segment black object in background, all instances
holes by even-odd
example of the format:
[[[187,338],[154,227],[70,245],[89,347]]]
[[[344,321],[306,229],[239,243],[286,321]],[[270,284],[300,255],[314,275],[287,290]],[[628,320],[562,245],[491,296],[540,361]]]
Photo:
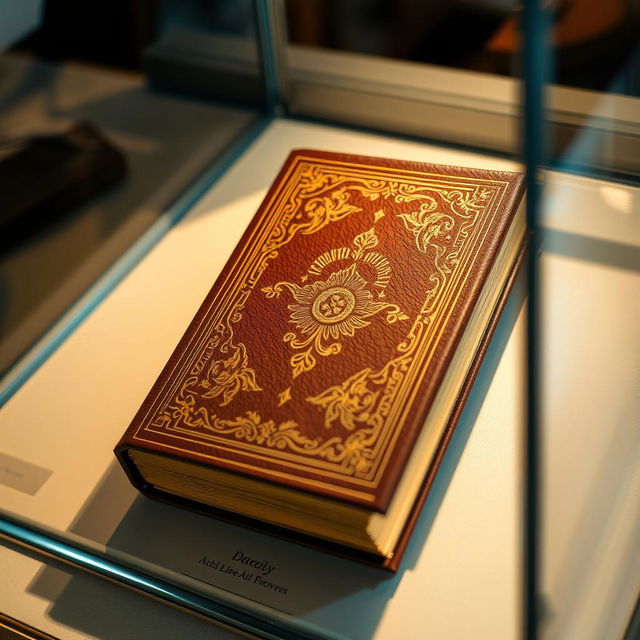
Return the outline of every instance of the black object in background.
[[[79,122],[62,135],[35,137],[28,140],[20,150],[0,162],[0,252],[6,252],[53,223],[79,205],[121,182],[127,174],[126,158],[88,122]]]
[[[159,0],[109,0],[105,1],[69,0],[45,0],[40,27],[16,45],[15,49],[30,51],[41,57],[54,60],[67,59],[80,60],[97,64],[135,70],[140,69],[143,50],[154,40]]]

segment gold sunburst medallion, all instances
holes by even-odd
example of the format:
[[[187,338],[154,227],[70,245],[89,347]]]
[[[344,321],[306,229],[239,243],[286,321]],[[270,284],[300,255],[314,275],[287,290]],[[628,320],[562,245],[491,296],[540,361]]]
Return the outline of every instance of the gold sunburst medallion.
[[[366,318],[376,313],[388,305],[383,302],[374,302],[372,293],[367,289],[367,281],[357,272],[355,263],[348,268],[334,272],[324,281],[318,281],[313,284],[291,290],[296,303],[289,305],[291,323],[295,324],[304,335],[319,333],[322,340],[337,339],[341,336],[354,336],[355,329],[367,326]]]
[[[377,278],[375,282],[380,289],[377,293],[378,298],[383,297],[383,291],[390,276],[386,260],[375,252],[365,250],[377,245],[377,237],[372,229],[356,237],[354,241],[355,249],[344,248],[319,257],[308,271],[312,274],[319,269],[316,265],[327,266],[334,260],[349,257],[355,261],[349,267],[332,272],[325,280],[319,280],[304,286],[291,282],[280,282],[270,287],[262,288],[268,297],[278,297],[284,289],[289,290],[294,300],[288,307],[291,322],[299,332],[287,332],[282,339],[297,351],[290,359],[294,378],[316,366],[316,356],[335,355],[341,351],[343,345],[338,341],[344,337],[354,337],[355,331],[369,325],[369,318],[385,309],[388,323],[408,319],[398,306],[382,300],[376,300],[371,290],[371,284],[357,271],[357,260],[366,260],[377,269]]]
[[[342,287],[335,287],[321,293],[314,301],[311,310],[314,318],[319,322],[323,324],[333,324],[341,322],[349,317],[355,306],[355,295],[350,291]]]

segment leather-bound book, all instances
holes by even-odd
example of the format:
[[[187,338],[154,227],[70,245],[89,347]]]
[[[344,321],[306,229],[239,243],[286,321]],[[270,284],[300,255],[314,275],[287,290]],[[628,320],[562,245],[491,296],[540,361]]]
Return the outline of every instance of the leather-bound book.
[[[298,149],[290,155],[243,236],[115,450],[131,481],[146,495],[390,569],[396,568],[438,467],[516,271],[525,238],[523,175]]]

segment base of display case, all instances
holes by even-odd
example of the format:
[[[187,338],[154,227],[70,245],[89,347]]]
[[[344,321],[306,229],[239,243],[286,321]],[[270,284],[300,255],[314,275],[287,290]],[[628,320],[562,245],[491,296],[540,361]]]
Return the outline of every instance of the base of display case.
[[[456,165],[511,170],[518,167],[508,160],[376,135],[287,120],[275,120],[190,211],[124,279],[13,396],[0,413],[2,453],[51,473],[33,496],[0,483],[0,502],[11,521],[37,528],[90,553],[131,568],[232,609],[248,611],[274,627],[274,633],[362,639],[430,636],[440,638],[512,638],[518,635],[520,610],[520,454],[518,437],[523,422],[523,287],[517,286],[510,297],[397,574],[388,573],[146,499],[133,489],[111,452],[254,213],[279,167],[292,148],[305,147]],[[600,290],[606,282],[618,292],[632,291],[633,283],[628,274],[559,253],[543,257],[543,267],[553,275],[553,298],[562,300],[571,293],[585,268],[596,272]],[[244,576],[240,556],[267,560],[271,569],[268,587]],[[624,588],[618,575],[605,575],[594,565],[594,576],[632,605],[631,582]],[[622,335],[629,330],[627,319],[609,317],[603,307],[603,318]],[[7,613],[19,617],[18,601],[25,594],[10,595]],[[573,315],[578,309],[560,309],[565,315],[563,326],[580,327]],[[564,207],[570,209],[571,192],[563,191]],[[626,624],[622,605],[615,626]],[[575,212],[578,225],[589,212]],[[564,447],[562,454],[570,460],[571,447]],[[551,593],[550,609],[558,605]],[[589,614],[580,610],[582,624]]]

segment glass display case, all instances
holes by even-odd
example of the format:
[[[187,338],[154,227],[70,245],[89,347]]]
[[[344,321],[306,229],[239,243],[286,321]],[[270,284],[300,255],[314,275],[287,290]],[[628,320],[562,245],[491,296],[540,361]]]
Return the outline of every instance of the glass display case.
[[[90,11],[82,3],[49,1],[20,13],[0,1],[14,34],[0,34],[1,161],[37,140],[88,120],[126,157],[127,178],[109,190],[92,194],[52,221],[39,218],[0,255],[3,287],[0,400],[0,565],[8,568],[0,597],[0,612],[56,637],[163,637],[163,633],[205,634],[210,622],[227,628],[218,637],[311,638],[633,638],[640,557],[638,546],[638,318],[640,246],[638,8],[630,1],[595,7],[590,2],[524,3],[477,0],[453,3],[277,1],[119,2]],[[291,149],[319,149],[466,167],[526,172],[530,257],[512,290],[399,569],[394,574],[149,500],[135,492],[112,451],[237,243]],[[240,578],[237,553],[272,566],[269,587]],[[161,602],[139,605],[120,585]],[[115,624],[109,614],[116,608],[130,612]],[[80,11],[73,27],[63,19],[71,9]],[[78,612],[96,609],[95,619]]]
[[[237,3],[236,10],[216,9],[215,3],[198,14],[197,3],[118,3],[88,9],[82,2],[2,3],[2,15],[14,18],[3,23],[5,41],[0,76],[1,152],[7,163],[3,164],[2,230],[0,272],[2,274],[2,319],[0,324],[0,373],[13,376],[45,333],[53,331],[40,346],[55,341],[56,321],[61,331],[66,326],[80,295],[87,295],[88,290],[135,241],[146,233],[150,243],[164,233],[161,217],[170,207],[174,214],[162,216],[163,221],[179,217],[215,173],[213,163],[221,158],[235,140],[248,132],[257,120],[261,102],[257,49],[250,3]],[[227,63],[226,44],[230,38],[236,46],[253,53],[242,72],[254,79],[242,82],[243,92],[232,93],[237,71]],[[58,191],[36,175],[13,176],[12,168],[20,163],[40,165],[47,176],[56,170],[53,185],[62,185]],[[51,139],[82,126],[91,126],[86,140]],[[103,148],[91,155],[91,144],[101,139],[123,167],[115,167]],[[77,175],[79,187],[64,190],[65,181]],[[41,191],[43,201],[31,203],[29,192]],[[185,40],[200,48],[195,53],[184,45]],[[21,36],[20,25],[31,32]],[[94,291],[106,291],[102,285],[94,286]],[[23,214],[19,224],[10,219]],[[72,23],[67,20],[68,14],[76,16]],[[206,82],[212,73],[216,83]],[[202,99],[215,95],[218,101]]]

